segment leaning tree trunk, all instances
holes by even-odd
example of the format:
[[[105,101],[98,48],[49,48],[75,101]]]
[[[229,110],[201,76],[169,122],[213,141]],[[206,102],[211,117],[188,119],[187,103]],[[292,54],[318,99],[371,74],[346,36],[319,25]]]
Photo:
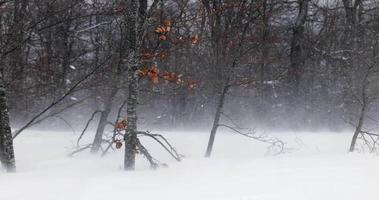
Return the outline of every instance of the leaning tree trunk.
[[[100,120],[99,121],[95,136],[91,150],[91,153],[97,153],[101,146],[103,136],[105,128],[108,122],[108,117],[111,111],[112,107],[112,101],[115,96],[117,93],[118,89],[116,85],[113,85],[111,89],[112,90],[108,97],[106,99],[104,108],[101,112]]]
[[[358,26],[359,22],[358,17],[359,13],[358,12],[358,8],[362,2],[361,0],[355,0],[357,1],[349,0],[342,0],[345,11],[345,15],[348,27],[346,32],[347,44],[352,50],[351,58],[349,63],[352,73],[350,74],[350,78],[357,76],[354,74],[355,70],[361,70],[360,67],[358,57],[359,54],[358,49]],[[350,145],[349,152],[354,152],[356,143],[358,137],[361,132],[364,121],[367,105],[366,88],[368,83],[366,82],[369,74],[369,70],[365,76],[362,91],[362,107],[360,113],[359,119],[353,136]]]
[[[363,81],[362,92],[362,98],[361,109],[358,122],[350,145],[349,152],[353,152],[355,149],[356,142],[359,134],[361,133],[364,122],[366,111],[368,104],[369,103],[367,97],[366,90],[368,85],[368,81],[367,80],[370,72],[368,70],[365,76]]]
[[[226,66],[224,73],[226,77],[225,77],[220,97],[217,106],[215,116],[210,135],[208,142],[207,149],[204,157],[210,157],[212,151],[215,138],[217,130],[220,124],[219,123],[224,105],[225,99],[230,87],[232,86],[231,82],[233,74],[238,62],[238,59],[242,56],[241,52],[244,41],[249,25],[253,18],[249,18],[253,16],[249,16],[246,20],[248,20],[244,24],[241,22],[245,20],[240,19],[241,25],[243,24],[241,36],[237,46],[233,51],[227,53],[233,55],[233,61],[231,64],[230,68]],[[215,30],[216,35],[222,32],[227,32],[233,30],[225,30],[221,31],[219,23],[221,19],[216,19],[216,24],[211,28]],[[210,15],[212,15],[212,12],[209,7],[209,1],[203,1],[204,6],[206,7]],[[214,43],[216,44],[213,48],[217,47],[217,49],[213,49],[216,53],[218,59],[218,50],[219,52],[218,46],[219,42],[217,40],[217,35]],[[253,8],[253,3],[250,3],[250,6],[248,6],[250,9]],[[221,51],[226,51],[227,48],[224,46]],[[253,11],[251,10],[246,12],[251,14]],[[217,18],[221,16],[217,14]],[[220,61],[217,60],[216,63]]]
[[[9,117],[7,103],[6,94],[6,90],[3,84],[0,84],[0,160],[3,167],[9,172],[14,172],[16,169],[15,164],[15,160],[12,135],[9,121]]]
[[[207,149],[205,155],[205,157],[210,157],[212,152],[213,147],[216,134],[217,130],[219,126],[219,122],[221,117],[222,111],[224,104],[227,92],[228,92],[229,86],[227,85],[225,85],[222,92],[217,106],[213,124],[208,143]]]
[[[366,109],[366,105],[363,105],[361,111],[359,120],[357,125],[353,136],[351,142],[349,150],[349,152],[353,152],[355,149],[356,142],[359,134],[361,133],[364,120],[365,111]]]

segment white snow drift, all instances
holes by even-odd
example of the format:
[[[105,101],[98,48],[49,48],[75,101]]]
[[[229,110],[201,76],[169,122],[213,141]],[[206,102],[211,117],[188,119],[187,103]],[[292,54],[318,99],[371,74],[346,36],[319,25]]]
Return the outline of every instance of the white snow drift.
[[[290,133],[275,135],[286,141],[293,150],[289,153],[278,156],[265,156],[265,146],[240,136],[226,133],[217,135],[213,157],[209,159],[203,158],[208,135],[204,133],[164,133],[176,147],[178,151],[186,156],[182,162],[178,163],[170,158],[157,146],[146,139],[145,144],[156,158],[168,164],[169,168],[160,168],[156,170],[149,170],[148,165],[142,157],[138,161],[135,172],[126,172],[122,170],[123,150],[117,150],[102,158],[83,152],[74,157],[66,156],[73,148],[77,136],[70,133],[28,131],[15,140],[15,146],[17,161],[17,173],[13,174],[0,173],[0,200],[97,200],[114,199],[141,200],[288,200],[342,200],[378,199],[379,173],[379,157],[375,155],[358,153],[351,154],[347,153],[347,149],[351,134],[320,133],[316,134],[305,133],[297,134]]]

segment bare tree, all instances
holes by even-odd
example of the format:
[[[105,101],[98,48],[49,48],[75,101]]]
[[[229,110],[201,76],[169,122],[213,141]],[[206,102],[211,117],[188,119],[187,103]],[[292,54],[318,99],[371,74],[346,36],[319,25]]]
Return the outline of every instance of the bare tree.
[[[211,9],[209,1],[202,1],[207,10],[209,16],[211,20],[210,21],[212,32],[213,46],[214,50],[217,59],[215,68],[220,66],[217,66],[221,64],[219,60],[221,55],[225,55],[231,53],[233,57],[229,58],[232,62],[225,65],[226,69],[221,69],[221,73],[225,79],[222,83],[220,96],[217,103],[216,112],[214,116],[214,119],[205,155],[207,157],[211,156],[212,151],[217,130],[220,124],[219,123],[227,94],[230,88],[233,84],[233,76],[239,60],[244,52],[244,46],[245,38],[253,19],[256,17],[253,13],[254,6],[253,2],[240,5],[240,6],[236,8],[240,11],[235,13],[238,16],[236,17],[237,21],[231,21],[231,26],[225,25],[224,29],[222,29],[221,21],[222,11],[223,6],[227,7],[228,6],[218,4],[217,1],[213,1],[213,9]],[[237,38],[232,38],[231,34],[229,37],[236,40],[231,42],[236,43],[236,47],[231,52],[227,52],[227,46],[221,46],[222,38],[220,38],[221,35],[226,33],[237,34],[233,31],[241,31]],[[241,16],[237,14],[243,11],[247,11],[247,16]],[[238,24],[240,29],[233,29],[235,24]],[[225,21],[229,21],[231,19],[225,19]],[[232,2],[231,7],[235,6]],[[227,15],[225,16],[232,17],[231,15]],[[222,54],[218,55],[221,50]],[[214,23],[213,20],[217,20]],[[233,30],[229,30],[230,27]]]

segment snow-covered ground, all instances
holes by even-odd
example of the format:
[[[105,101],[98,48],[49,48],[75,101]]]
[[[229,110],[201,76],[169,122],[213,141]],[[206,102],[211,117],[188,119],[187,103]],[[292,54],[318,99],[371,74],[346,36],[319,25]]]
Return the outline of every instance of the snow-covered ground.
[[[171,159],[157,146],[147,140],[143,140],[153,155],[160,160],[166,162],[170,167],[151,171],[143,158],[139,157],[135,173],[122,171],[123,153],[122,149],[109,154],[103,158],[84,152],[74,157],[67,156],[74,146],[77,136],[71,133],[57,132],[46,132],[28,131],[15,140],[17,163],[17,173],[11,174],[0,172],[0,200],[94,200],[115,199],[138,200],[285,200],[342,200],[378,199],[379,173],[379,156],[370,154],[356,153],[352,154],[346,153],[351,134],[313,133],[291,133],[276,135],[286,141],[293,150],[289,153],[277,156],[265,156],[265,146],[238,135],[224,133],[217,135],[213,157],[209,160],[203,157],[208,137],[207,133],[174,132],[164,133],[175,146],[180,153],[187,156],[182,162],[178,163]]]

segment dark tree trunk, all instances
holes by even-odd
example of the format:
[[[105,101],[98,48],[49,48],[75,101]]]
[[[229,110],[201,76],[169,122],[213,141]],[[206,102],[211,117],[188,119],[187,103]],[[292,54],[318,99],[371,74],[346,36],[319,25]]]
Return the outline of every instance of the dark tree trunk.
[[[306,21],[308,10],[308,4],[309,0],[299,0],[299,12],[295,24],[293,28],[291,45],[290,58],[290,65],[288,71],[288,82],[290,101],[294,103],[299,94],[299,85],[301,76],[303,71],[305,59],[304,42],[304,26]]]
[[[364,116],[366,111],[366,105],[362,105],[362,107],[358,123],[355,130],[354,134],[352,138],[349,150],[349,152],[353,152],[355,149],[356,142],[359,134],[361,133],[364,120]]]
[[[369,104],[367,95],[366,90],[368,86],[369,82],[368,81],[368,77],[370,73],[370,72],[368,69],[366,74],[365,74],[362,86],[362,92],[361,94],[362,98],[361,105],[361,110],[359,115],[359,119],[353,136],[351,142],[349,150],[349,152],[353,152],[355,149],[356,142],[359,134],[361,133],[364,122],[366,112],[368,105]]]
[[[136,69],[138,65],[138,60],[137,56],[130,56],[129,67],[128,71],[129,91],[127,103],[127,114],[128,126],[127,131],[125,135],[125,155],[124,166],[125,170],[134,170],[135,166],[135,159],[137,151],[137,121],[138,117],[137,116],[138,94],[138,75]]]
[[[72,42],[69,34],[68,33],[70,29],[71,23],[69,20],[64,24],[64,30],[62,41],[63,42],[62,47],[63,52],[62,53],[62,59],[61,64],[62,70],[61,89],[63,89],[63,92],[66,88],[68,75],[68,69],[71,63],[71,58],[73,50],[73,42]]]
[[[95,136],[91,150],[91,153],[97,153],[101,146],[103,134],[106,126],[108,122],[108,117],[111,111],[112,107],[112,101],[115,96],[116,96],[118,89],[116,86],[110,89],[112,90],[105,102],[104,103],[104,107],[102,111],[101,110],[101,115],[99,121]]]
[[[354,0],[343,0],[343,4],[344,6],[347,24],[347,29],[346,34],[348,46],[352,49],[351,59],[349,63],[351,70],[352,74],[350,74],[351,78],[357,76],[353,73],[357,70],[361,70],[359,65],[358,58],[359,53],[358,50],[358,22],[359,24],[358,17],[358,8],[362,1],[360,0],[352,1]],[[368,73],[367,73],[364,80],[362,92],[362,105],[357,124],[350,144],[349,152],[354,152],[357,140],[357,139],[362,130],[364,122],[366,109],[367,105],[366,92],[366,84]]]
[[[222,111],[227,93],[229,89],[229,85],[225,85],[223,89],[217,106],[213,124],[208,143],[206,152],[205,157],[210,157],[212,152],[213,147],[216,134],[219,124],[220,119],[221,117]]]
[[[16,170],[15,161],[14,151],[13,146],[13,142],[11,130],[9,121],[9,117],[7,103],[6,94],[6,90],[2,83],[1,85],[0,83],[0,160],[3,167],[9,172],[13,172]]]
[[[22,42],[23,44],[24,36],[24,22],[25,14],[28,2],[25,0],[17,0],[14,2],[15,4],[12,29],[13,35],[12,33],[11,39],[14,44],[12,46],[17,47],[13,52],[11,55],[11,61],[13,69],[12,79],[19,80],[24,80],[23,76],[24,74],[24,48]],[[21,81],[20,84],[21,86]]]
[[[357,19],[358,6],[362,3],[362,0],[354,0],[356,1],[350,0],[343,0],[343,3],[345,11],[346,19],[348,23],[351,27],[352,28],[356,25]]]
[[[242,52],[241,52],[244,40],[250,23],[253,18],[249,14],[249,18],[246,18],[247,22],[243,23],[244,20],[239,19],[241,24],[242,32],[237,45],[233,51],[228,50],[227,46],[222,46],[222,41],[218,34],[228,33],[231,35],[222,35],[225,37],[233,37],[235,33],[233,29],[228,29],[231,27],[227,24],[222,30],[221,21],[223,21],[221,18],[220,6],[218,1],[212,1],[214,9],[210,9],[210,5],[208,0],[202,0],[203,4],[207,10],[210,21],[210,26],[213,31],[211,36],[213,40],[212,50],[215,54],[216,61],[213,63],[218,63],[214,66],[216,69],[222,76],[217,77],[222,80],[220,85],[222,89],[218,102],[216,110],[215,116],[206,151],[205,157],[210,157],[211,155],[217,130],[220,124],[219,123],[227,94],[231,86],[231,82],[233,78],[235,68],[237,67],[238,60],[240,57]],[[230,66],[224,64],[220,64],[226,68],[219,70],[219,63],[223,62],[227,63],[226,58],[228,54],[232,55],[231,59],[232,61]],[[234,16],[227,15],[231,13],[227,13],[223,16],[225,17],[224,21],[227,21]],[[253,3],[251,2],[249,6],[245,6],[251,10]],[[248,13],[252,13],[252,10],[248,11],[247,12],[243,6],[244,11]],[[212,19],[215,14],[215,20]]]
[[[127,24],[130,28],[129,33],[129,50],[127,71],[128,87],[129,90],[127,102],[127,113],[128,127],[126,133],[124,137],[125,143],[124,170],[134,170],[135,166],[135,161],[137,150],[137,119],[138,91],[138,67],[139,63],[138,48],[138,37],[137,33],[138,27],[138,6],[139,2],[136,0],[129,0],[129,6],[127,12]]]

